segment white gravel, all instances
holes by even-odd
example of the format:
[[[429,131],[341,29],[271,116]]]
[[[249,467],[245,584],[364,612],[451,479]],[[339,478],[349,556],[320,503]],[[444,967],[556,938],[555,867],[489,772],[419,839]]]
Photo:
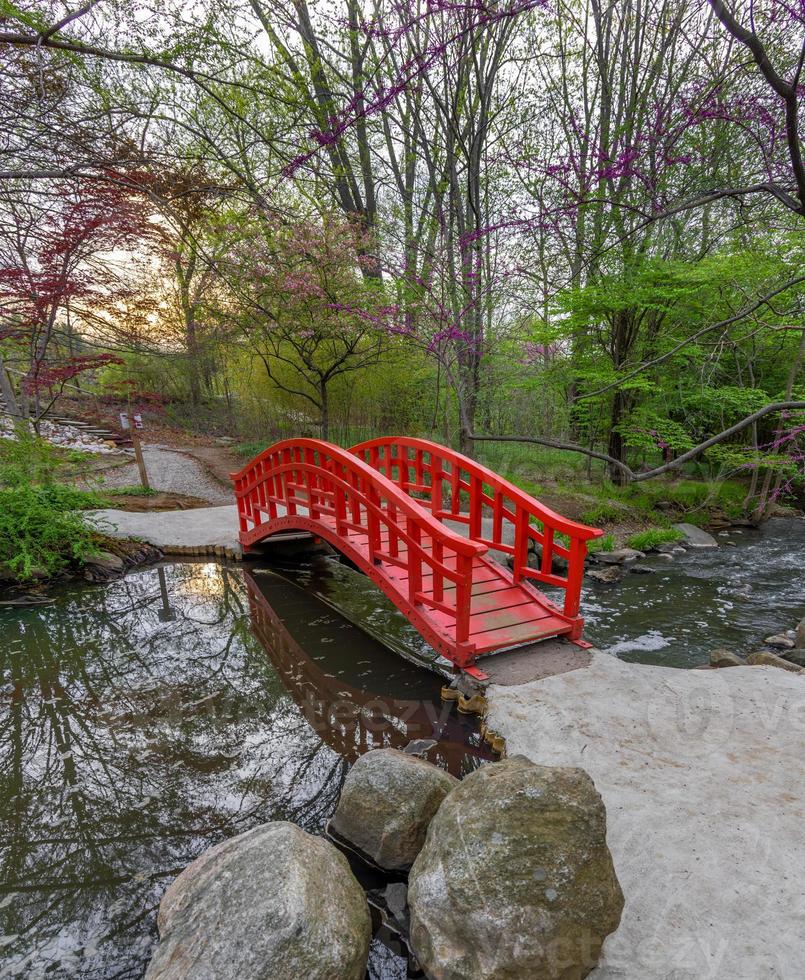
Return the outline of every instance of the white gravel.
[[[39,427],[41,437],[52,444],[63,448],[104,455],[111,454],[121,454],[119,448],[108,444],[79,427],[42,420]],[[0,437],[12,439],[16,438],[13,421],[9,418],[0,418]]]
[[[234,492],[224,487],[190,456],[164,446],[156,445],[143,445],[143,454],[150,485],[157,490],[197,497],[214,504],[234,504]],[[103,485],[110,488],[140,485],[140,478],[136,463],[132,461],[130,465],[119,467],[105,474]]]

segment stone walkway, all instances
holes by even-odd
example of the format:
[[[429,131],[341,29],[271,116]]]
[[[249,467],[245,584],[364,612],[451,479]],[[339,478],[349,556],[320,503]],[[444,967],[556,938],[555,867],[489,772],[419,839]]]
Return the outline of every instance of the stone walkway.
[[[799,980],[805,960],[805,678],[771,667],[739,667],[707,672],[630,664],[596,651],[591,665],[519,686],[490,686],[488,726],[505,737],[509,755],[521,753],[539,764],[580,766],[590,773],[607,807],[608,839],[627,904],[619,928],[605,943],[602,961],[590,978],[605,980]]]

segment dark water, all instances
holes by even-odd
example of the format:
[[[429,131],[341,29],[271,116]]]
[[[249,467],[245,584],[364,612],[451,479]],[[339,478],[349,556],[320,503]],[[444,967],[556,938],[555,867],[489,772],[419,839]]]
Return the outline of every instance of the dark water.
[[[678,667],[692,667],[708,661],[709,650],[722,646],[744,654],[761,647],[765,637],[794,627],[805,614],[805,519],[773,519],[759,529],[734,529],[723,535],[716,535],[718,549],[690,550],[671,562],[655,557],[640,563],[652,569],[655,574],[629,574],[619,584],[607,585],[586,578],[582,612],[586,620],[585,636],[599,647],[630,661]]]
[[[316,834],[333,812],[348,765],[362,752],[385,744],[403,748],[411,738],[432,737],[438,741],[428,758],[460,775],[490,757],[473,722],[439,700],[440,679],[395,655],[309,594],[278,576],[205,564],[180,564],[137,572],[109,586],[67,588],[52,606],[0,610],[0,977],[140,978],[155,940],[155,911],[165,886],[188,863],[211,845],[269,819],[288,819]],[[406,961],[375,938],[370,977],[406,977]]]

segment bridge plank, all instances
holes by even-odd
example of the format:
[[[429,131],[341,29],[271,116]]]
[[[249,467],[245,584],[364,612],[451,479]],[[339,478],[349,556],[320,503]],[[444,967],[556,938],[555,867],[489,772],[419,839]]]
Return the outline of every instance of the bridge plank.
[[[525,594],[522,588],[510,586],[499,580],[493,584],[501,587],[482,593],[473,593],[471,599],[471,610],[473,614],[518,607],[535,603],[534,597]]]
[[[550,617],[551,613],[538,603],[527,601],[516,606],[483,611],[471,614],[470,619],[470,636],[495,630],[504,629],[522,624],[537,622]]]
[[[478,654],[504,648],[510,646],[555,636],[565,635],[571,632],[571,627],[565,620],[552,616],[535,623],[527,623],[496,630],[476,634],[472,635],[472,641]]]

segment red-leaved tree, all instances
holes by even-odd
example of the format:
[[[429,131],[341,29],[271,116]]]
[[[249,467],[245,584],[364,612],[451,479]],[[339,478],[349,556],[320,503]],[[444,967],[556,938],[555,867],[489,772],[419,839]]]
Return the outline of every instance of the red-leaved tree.
[[[93,328],[106,325],[121,303],[130,302],[136,289],[132,269],[136,266],[135,253],[142,255],[144,245],[155,236],[142,198],[115,182],[111,173],[107,182],[76,181],[58,186],[57,193],[40,198],[33,183],[22,196],[18,187],[0,197],[0,352],[16,383],[20,411],[37,421],[43,412],[41,393],[49,392],[48,404],[76,376],[117,359],[108,353],[95,353],[92,346]]]

